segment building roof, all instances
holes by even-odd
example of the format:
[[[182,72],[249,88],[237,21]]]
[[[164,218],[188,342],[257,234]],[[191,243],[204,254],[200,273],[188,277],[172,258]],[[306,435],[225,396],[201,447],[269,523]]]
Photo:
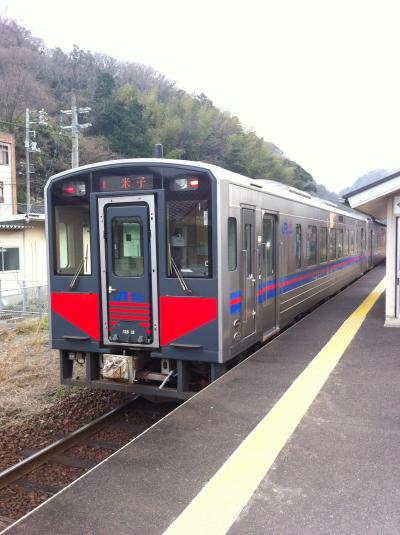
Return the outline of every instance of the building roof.
[[[377,186],[384,183],[389,181],[396,177],[400,176],[400,170],[398,170],[398,171],[371,183],[354,190],[351,191],[341,196],[345,199],[358,194],[371,188],[372,187]]]
[[[400,171],[396,171],[395,173],[367,185],[345,194],[344,197],[352,208],[359,210],[377,219],[385,220],[387,216],[387,199],[396,194],[400,194]]]
[[[26,225],[8,224],[1,224],[0,222],[0,230],[18,230],[31,229],[34,227],[30,225]]]

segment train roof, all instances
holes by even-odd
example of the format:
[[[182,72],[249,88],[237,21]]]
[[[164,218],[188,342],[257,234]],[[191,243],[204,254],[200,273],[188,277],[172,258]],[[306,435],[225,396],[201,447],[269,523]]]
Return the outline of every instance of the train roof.
[[[153,165],[172,165],[182,167],[198,168],[200,170],[210,171],[217,180],[225,181],[266,193],[279,197],[291,200],[332,212],[356,218],[362,220],[371,220],[372,218],[353,209],[346,205],[336,203],[314,196],[307,192],[283,183],[268,179],[255,179],[236,173],[215,165],[199,161],[179,160],[161,158],[136,158],[134,159],[124,159],[99,162],[78,167],[57,174],[50,177],[46,185],[46,189],[52,180],[80,172],[87,171],[108,166],[114,166],[134,164]]]

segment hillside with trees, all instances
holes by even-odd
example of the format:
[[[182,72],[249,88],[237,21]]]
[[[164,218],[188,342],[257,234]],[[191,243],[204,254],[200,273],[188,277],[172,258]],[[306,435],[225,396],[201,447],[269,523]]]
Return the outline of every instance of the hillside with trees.
[[[24,185],[25,165],[24,149],[25,109],[45,109],[49,115],[49,126],[34,125],[41,152],[32,156],[32,194],[37,203],[42,202],[43,188],[48,176],[69,168],[71,160],[71,139],[67,132],[60,129],[60,110],[71,108],[71,91],[75,89],[79,106],[92,108],[88,119],[93,125],[80,134],[80,165],[115,158],[152,157],[154,143],[163,143],[165,157],[210,162],[251,177],[277,180],[311,192],[316,192],[316,184],[312,176],[296,163],[286,158],[279,148],[243,127],[237,117],[218,109],[205,94],[191,95],[176,87],[174,83],[152,68],[138,63],[122,63],[109,56],[82,50],[75,46],[70,53],[47,48],[42,40],[33,36],[30,31],[10,19],[0,16],[0,130],[16,134],[19,189],[18,193],[20,202],[24,200]]]

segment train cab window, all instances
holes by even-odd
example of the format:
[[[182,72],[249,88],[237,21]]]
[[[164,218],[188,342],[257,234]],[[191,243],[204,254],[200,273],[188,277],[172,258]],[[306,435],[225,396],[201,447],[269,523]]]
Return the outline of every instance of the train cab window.
[[[55,207],[55,230],[56,252],[56,274],[74,275],[79,269],[81,275],[87,275],[91,274],[90,236],[89,217],[89,205],[64,205]]]
[[[176,275],[173,266],[177,268],[184,277],[210,277],[209,254],[209,205],[208,200],[185,200],[171,200],[167,201],[168,243],[168,253],[170,258],[168,275],[172,276]]]
[[[230,217],[228,220],[228,267],[229,271],[235,271],[237,267],[237,223],[236,218]]]
[[[265,214],[263,218],[262,233],[263,254],[262,257],[264,264],[267,267],[265,271],[268,277],[274,274],[274,220],[272,216]]]
[[[331,259],[335,259],[336,257],[336,230],[335,228],[331,228],[329,234],[329,258]]]
[[[301,269],[302,253],[301,255],[302,247],[302,238],[301,225],[297,223],[296,228],[295,243],[296,263],[296,269]]]
[[[343,255],[346,256],[349,254],[349,231],[348,229],[344,229],[343,248]]]
[[[343,229],[337,229],[337,258],[341,258],[343,255]]]
[[[327,228],[321,227],[320,230],[320,261],[321,263],[327,261]]]
[[[137,217],[115,217],[112,221],[112,264],[114,275],[122,277],[142,277],[144,272],[143,239],[143,222],[141,218]]]
[[[307,265],[315,265],[317,262],[317,227],[309,225],[307,229],[306,246],[306,251]]]

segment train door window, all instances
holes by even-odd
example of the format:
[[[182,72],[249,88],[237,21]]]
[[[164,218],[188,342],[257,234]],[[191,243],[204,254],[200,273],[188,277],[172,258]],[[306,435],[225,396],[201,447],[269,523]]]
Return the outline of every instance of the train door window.
[[[248,278],[252,273],[252,225],[250,224],[245,224],[244,231],[244,248],[247,253],[246,257],[247,255],[246,261],[247,259],[246,268],[246,274]]]
[[[335,259],[336,257],[336,230],[335,228],[331,228],[329,234],[329,258],[331,259]]]
[[[327,259],[327,232],[328,228],[320,227],[320,261],[321,263],[326,261]]]
[[[346,256],[349,254],[349,231],[348,229],[344,229],[343,248],[343,255]]]
[[[296,269],[301,269],[302,253],[301,255],[302,247],[302,238],[301,225],[297,223],[296,227],[295,242],[296,263]]]
[[[353,254],[355,250],[355,235],[354,230],[350,230],[349,232],[350,242],[350,254]]]
[[[306,246],[306,251],[307,265],[315,265],[317,262],[317,227],[315,226],[309,225],[307,229]]]
[[[228,267],[229,271],[235,271],[237,267],[237,223],[236,218],[230,217],[228,220]]]
[[[137,217],[115,217],[112,221],[112,264],[114,275],[122,277],[142,277],[144,272],[143,241],[143,223],[141,218]]]
[[[343,229],[337,229],[337,258],[341,258],[343,255]]]
[[[365,242],[364,244],[365,238],[365,233],[364,228],[361,228],[361,236],[360,241],[361,253],[363,253],[365,249]]]
[[[266,264],[266,272],[267,276],[273,275],[274,271],[274,220],[272,217],[265,214],[263,218],[262,235],[262,242],[264,247],[265,255],[264,260]]]

